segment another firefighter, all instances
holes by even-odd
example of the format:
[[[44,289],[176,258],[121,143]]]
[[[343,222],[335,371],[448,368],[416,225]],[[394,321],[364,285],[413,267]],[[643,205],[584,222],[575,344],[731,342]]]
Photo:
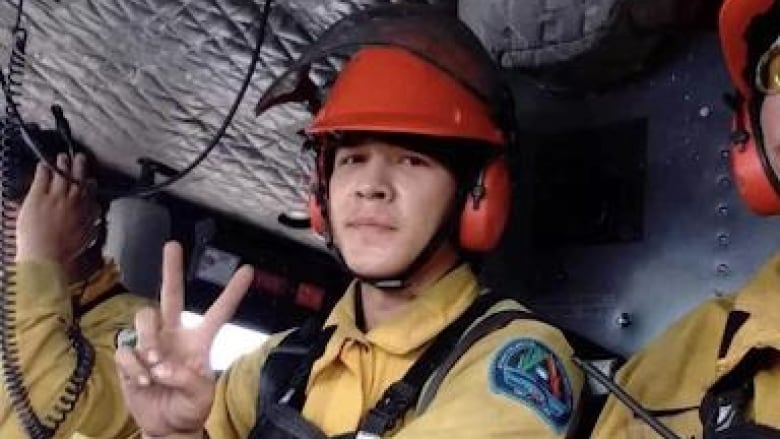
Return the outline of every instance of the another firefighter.
[[[38,162],[22,143],[21,137],[15,137],[11,147],[19,150],[9,168],[9,181],[4,181],[6,230],[15,230],[15,264],[6,270],[16,274],[5,278],[9,283],[4,312],[3,391],[0,406],[0,438],[44,437],[35,434],[52,435],[45,437],[70,438],[77,432],[94,438],[123,437],[137,429],[124,406],[117,379],[113,360],[117,335],[123,328],[132,328],[135,311],[153,302],[127,293],[119,281],[119,269],[112,261],[104,259],[102,252],[106,231],[103,211],[92,189],[70,182]],[[89,174],[87,157],[82,151],[72,156],[71,145],[56,131],[31,129],[33,138],[64,173],[83,183]]]
[[[241,268],[209,311],[201,328],[182,329],[177,318],[183,303],[181,248],[172,243],[166,247],[161,313],[148,309],[137,317],[139,344],[135,349],[119,349],[116,358],[127,404],[146,437],[203,438],[206,431],[213,438],[320,438],[329,437],[464,438],[487,437],[554,438],[570,436],[576,421],[583,377],[570,360],[573,350],[559,330],[532,317],[516,302],[482,290],[467,259],[471,253],[487,251],[496,243],[505,224],[509,207],[509,180],[504,160],[507,136],[489,104],[449,72],[409,49],[384,43],[361,48],[346,64],[309,129],[318,153],[314,218],[355,279],[322,327],[275,336],[264,348],[239,360],[215,382],[208,371],[208,350],[216,330],[230,317],[251,280],[251,269]],[[480,66],[470,64],[463,69],[478,70]]]
[[[668,329],[658,338],[631,359],[619,372],[618,382],[647,409],[682,438],[780,438],[780,300],[780,256],[775,256],[736,294],[710,300],[699,306]],[[733,170],[740,193],[752,210],[761,215],[780,215],[780,45],[780,0],[727,0],[722,7],[720,17],[720,36],[726,64],[738,94],[735,106],[732,159]],[[593,438],[640,438],[657,436],[616,399],[611,397],[600,417]]]

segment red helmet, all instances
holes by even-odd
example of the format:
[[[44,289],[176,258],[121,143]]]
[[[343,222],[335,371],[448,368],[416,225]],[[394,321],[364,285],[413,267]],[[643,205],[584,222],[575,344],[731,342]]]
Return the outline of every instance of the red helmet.
[[[719,19],[719,31],[722,50],[728,71],[735,86],[741,95],[747,99],[753,98],[754,88],[746,79],[744,73],[748,60],[748,42],[745,37],[746,32],[750,24],[755,17],[767,12],[770,7],[774,4],[775,0],[726,0],[722,6]],[[780,30],[780,23],[777,28]]]
[[[719,20],[719,30],[722,50],[729,74],[741,98],[734,119],[735,132],[731,157],[732,169],[738,191],[750,209],[759,215],[773,215],[780,214],[780,196],[773,183],[777,178],[768,162],[762,140],[753,128],[758,122],[758,114],[751,114],[751,105],[756,97],[757,90],[750,81],[751,75],[746,75],[746,71],[755,67],[748,66],[749,43],[746,34],[754,18],[767,12],[776,0],[726,0],[721,8]],[[776,27],[780,34],[780,22]]]
[[[504,145],[504,137],[501,130],[492,119],[489,107],[457,80],[442,70],[404,49],[387,46],[366,47],[356,53],[340,73],[327,101],[317,114],[307,132],[314,135],[332,132],[357,131],[369,132],[373,131],[416,134],[477,140],[500,146]]]
[[[360,50],[353,56],[340,73],[325,103],[316,115],[307,132],[316,137],[331,133],[355,131],[364,132],[403,133],[474,141],[474,147],[484,144],[500,149],[504,148],[505,138],[488,105],[475,93],[445,71],[420,56],[402,48],[391,46],[370,46]],[[459,233],[461,247],[470,251],[485,252],[496,245],[506,224],[510,201],[510,183],[505,160],[499,159],[491,162],[484,168],[480,179],[462,212]],[[316,199],[310,204],[312,223],[316,232],[322,233],[324,224],[319,203]],[[317,163],[319,177],[322,178],[323,163]]]

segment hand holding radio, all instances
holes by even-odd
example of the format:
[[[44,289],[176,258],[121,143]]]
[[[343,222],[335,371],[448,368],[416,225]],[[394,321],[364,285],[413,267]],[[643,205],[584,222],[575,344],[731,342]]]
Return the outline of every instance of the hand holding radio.
[[[44,163],[39,163],[29,190],[20,207],[16,221],[16,261],[35,260],[47,260],[60,263],[67,273],[68,266],[96,240],[100,229],[101,211],[93,195],[92,185],[78,184],[69,181],[51,170]],[[86,175],[86,157],[82,154],[77,154],[72,162],[66,154],[59,154],[57,158],[57,167],[76,181],[84,182]]]

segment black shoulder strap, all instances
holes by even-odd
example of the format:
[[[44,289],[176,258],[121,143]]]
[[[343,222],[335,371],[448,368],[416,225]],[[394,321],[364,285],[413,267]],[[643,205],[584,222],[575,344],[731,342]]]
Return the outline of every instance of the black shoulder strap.
[[[707,391],[700,408],[700,417],[705,433],[705,439],[716,437],[715,432],[719,434],[729,429],[752,424],[748,416],[748,409],[754,395],[753,378],[759,370],[772,367],[773,356],[774,352],[770,349],[753,349],[743,358],[737,367],[722,378]]]
[[[537,319],[531,312],[519,310],[506,310],[497,312],[486,317],[469,329],[463,338],[458,342],[456,347],[451,352],[432,377],[427,382],[424,391],[417,403],[417,411],[421,412],[425,410],[432,400],[441,384],[457,361],[477,342],[487,335],[506,326],[511,322],[520,319]]]
[[[708,390],[700,406],[699,414],[703,427],[705,439],[747,438],[780,438],[780,431],[758,425],[750,420],[747,413],[754,394],[753,379],[758,371],[771,366],[773,352],[769,349],[753,349],[744,357],[736,368],[723,377]],[[723,358],[727,354],[735,335],[748,319],[749,313],[734,310],[729,313],[719,349],[718,357]]]
[[[401,380],[393,384],[386,390],[376,406],[371,409],[361,424],[360,429],[361,433],[380,437],[386,432],[392,429],[397,421],[403,416],[416,401],[424,384],[439,366],[443,364],[447,357],[453,350],[469,326],[493,305],[503,298],[492,294],[481,294],[467,309],[463,314],[446,327],[407,372]]]
[[[316,426],[308,421],[301,415],[300,411],[287,405],[283,404],[272,403],[262,408],[263,412],[263,418],[267,423],[262,422],[256,423],[255,429],[249,434],[249,439],[328,439],[328,436],[324,433]]]
[[[261,437],[263,411],[270,407],[275,407],[280,400],[284,399],[289,405],[291,410],[300,410],[303,405],[303,391],[310,375],[312,365],[323,353],[335,330],[334,325],[321,330],[318,320],[310,320],[286,336],[269,354],[260,372],[256,405],[256,419],[255,424],[249,435],[249,438]]]
[[[718,358],[724,358],[727,354],[734,337],[738,331],[748,319],[750,315],[748,312],[734,310],[729,313],[727,319],[718,353]]]
[[[109,290],[85,305],[79,305],[78,303],[74,303],[73,311],[76,319],[80,318],[98,306],[104,303],[110,299],[119,295],[128,293],[127,287],[118,282],[109,289]]]

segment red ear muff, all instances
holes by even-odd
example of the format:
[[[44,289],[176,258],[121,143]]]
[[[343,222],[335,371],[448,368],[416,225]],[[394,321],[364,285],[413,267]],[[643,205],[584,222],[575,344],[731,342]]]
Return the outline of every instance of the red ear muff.
[[[752,130],[747,109],[743,107],[735,116],[734,123],[734,136],[731,154],[731,164],[736,186],[741,197],[748,206],[750,210],[759,215],[766,216],[780,214],[780,196],[772,184],[769,173],[774,172],[769,164],[765,155],[758,143]]]
[[[502,157],[490,162],[483,170],[477,183],[468,194],[461,218],[459,234],[460,245],[464,250],[481,253],[489,251],[495,247],[500,239],[507,222],[511,200],[511,184],[506,160]]]

